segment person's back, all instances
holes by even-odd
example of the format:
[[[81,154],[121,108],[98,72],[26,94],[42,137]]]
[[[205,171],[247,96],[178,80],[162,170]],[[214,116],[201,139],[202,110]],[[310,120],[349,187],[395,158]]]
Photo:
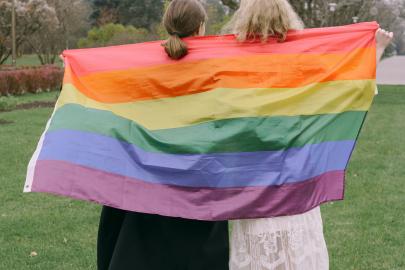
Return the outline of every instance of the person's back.
[[[229,254],[228,241],[228,225],[227,221],[212,222],[186,219],[126,211],[104,206],[101,216],[98,239],[98,270],[116,270],[136,269],[159,270],[163,269],[170,270],[195,270],[200,269],[221,270],[228,269]],[[173,0],[169,6],[164,16],[163,23],[169,35],[168,40],[162,45],[169,58],[176,60],[185,56],[188,52],[187,45],[181,39],[185,37],[200,35],[204,35],[204,26],[206,19],[206,14],[201,4],[196,0]]]
[[[323,234],[323,228],[320,207],[316,207],[308,212],[297,215],[272,218],[241,220],[232,221],[230,270],[287,270],[291,269],[304,270],[324,270],[329,269],[329,261],[327,249]],[[302,21],[287,0],[242,0],[238,9],[227,26],[223,29],[223,33],[234,33],[239,41],[244,42],[254,39],[261,39],[264,43],[271,37],[275,37],[281,42],[285,41],[289,30],[301,30],[304,26]],[[377,59],[381,58],[382,53],[393,35],[379,30],[377,34]]]

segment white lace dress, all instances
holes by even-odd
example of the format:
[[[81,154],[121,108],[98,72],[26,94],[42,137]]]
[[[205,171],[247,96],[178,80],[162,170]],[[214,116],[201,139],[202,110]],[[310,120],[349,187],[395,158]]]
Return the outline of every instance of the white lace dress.
[[[329,259],[326,245],[323,233],[323,226],[319,207],[300,215],[260,219],[240,220],[232,221],[230,265],[230,270],[325,270],[329,269]]]

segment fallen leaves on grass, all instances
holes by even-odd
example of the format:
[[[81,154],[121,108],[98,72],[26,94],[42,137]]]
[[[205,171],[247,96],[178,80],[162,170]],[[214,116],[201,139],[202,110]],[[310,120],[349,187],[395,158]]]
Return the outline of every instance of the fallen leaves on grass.
[[[30,253],[30,257],[34,257],[39,255],[38,254],[36,251],[33,251]]]

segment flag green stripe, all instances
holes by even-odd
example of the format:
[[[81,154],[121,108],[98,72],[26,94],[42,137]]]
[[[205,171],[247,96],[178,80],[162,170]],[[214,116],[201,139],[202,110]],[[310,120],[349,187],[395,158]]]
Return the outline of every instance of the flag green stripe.
[[[87,108],[76,104],[67,104],[57,110],[50,125],[49,132],[56,130],[75,130],[91,132],[115,138],[138,146],[146,151],[177,154],[194,154],[232,152],[247,152],[280,150],[328,141],[355,140],[367,112],[356,111],[333,114],[305,116],[259,117],[252,117],[218,120],[186,127],[157,130],[148,130],[134,122],[116,115],[108,111]]]

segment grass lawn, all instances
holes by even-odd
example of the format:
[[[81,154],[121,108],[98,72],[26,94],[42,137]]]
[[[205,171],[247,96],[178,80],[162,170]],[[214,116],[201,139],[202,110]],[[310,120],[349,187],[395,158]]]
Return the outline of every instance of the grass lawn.
[[[36,66],[41,65],[41,64],[36,54],[30,54],[28,55],[24,55],[20,57],[17,58],[16,62],[17,66]],[[11,55],[5,62],[4,64],[9,65],[13,64],[12,63]],[[58,58],[57,57],[55,64],[61,66],[62,66],[62,61]]]
[[[0,111],[4,110],[8,110],[13,108],[19,105],[34,102],[57,100],[56,99],[59,93],[59,91],[52,91],[50,92],[45,92],[38,94],[25,94],[21,96],[12,96],[8,97],[4,96],[0,96]]]
[[[404,186],[405,172],[405,87],[384,86],[380,88],[380,93],[369,115],[348,171],[345,201],[322,206],[327,244],[330,252],[331,270],[405,269],[405,258],[403,254],[405,250],[405,190]],[[2,203],[0,207],[0,269],[95,269],[96,249],[96,237],[100,207],[94,204],[41,194],[22,194],[27,163],[53,109],[47,108],[43,109],[22,110],[0,113],[0,119],[15,122],[7,125],[0,125],[0,185],[0,196]],[[25,96],[18,98],[19,102],[44,101],[55,99],[55,93],[46,93],[34,96]],[[37,252],[37,256],[29,256],[32,251]]]

